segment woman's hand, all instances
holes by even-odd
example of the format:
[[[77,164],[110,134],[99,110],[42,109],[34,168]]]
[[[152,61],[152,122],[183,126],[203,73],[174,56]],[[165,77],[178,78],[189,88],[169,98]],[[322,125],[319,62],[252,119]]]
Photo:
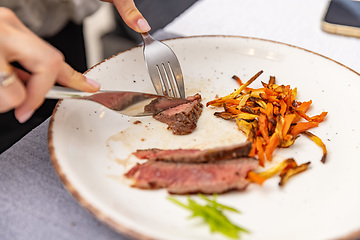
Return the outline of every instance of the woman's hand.
[[[92,92],[96,92],[100,87],[98,83],[92,80],[86,78],[80,73],[76,71],[64,62],[64,57],[62,53],[38,37],[25,26],[21,22],[12,11],[6,8],[0,7],[0,112],[6,112],[15,108],[15,117],[22,123],[28,120],[36,109],[43,103],[45,95],[55,82],[68,87],[84,91]],[[17,62],[25,68],[28,72],[14,68],[9,64],[14,62]]]
[[[139,11],[135,5],[133,0],[101,0],[105,2],[113,3],[117,9],[120,15],[126,24],[135,31],[142,33],[150,31],[150,27],[148,23]]]

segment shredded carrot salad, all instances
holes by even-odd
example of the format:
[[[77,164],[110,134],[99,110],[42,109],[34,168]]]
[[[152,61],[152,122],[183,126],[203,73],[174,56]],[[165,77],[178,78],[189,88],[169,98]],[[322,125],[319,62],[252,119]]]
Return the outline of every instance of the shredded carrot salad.
[[[297,94],[297,88],[291,88],[290,85],[278,85],[274,76],[270,76],[268,83],[262,82],[262,88],[255,89],[248,86],[264,72],[260,71],[244,84],[237,75],[232,78],[237,81],[239,86],[235,91],[225,96],[207,102],[206,106],[222,107],[223,111],[215,113],[215,116],[228,120],[235,120],[238,128],[247,135],[247,140],[252,143],[251,157],[257,156],[260,166],[264,167],[266,162],[271,162],[276,148],[285,148],[293,145],[296,139],[301,135],[307,136],[315,143],[323,149],[323,155],[321,161],[325,164],[327,152],[326,147],[320,138],[307,130],[317,127],[325,119],[327,112],[322,113],[311,117],[306,114],[312,104],[312,100],[301,102],[296,100]],[[280,173],[281,180],[280,185],[283,185],[289,177],[294,175],[307,169],[309,163],[299,165],[292,159],[291,161],[287,159],[275,167],[276,171],[269,169],[272,174],[265,172],[261,174],[253,172],[249,173],[248,178],[252,181],[261,184],[268,178]]]

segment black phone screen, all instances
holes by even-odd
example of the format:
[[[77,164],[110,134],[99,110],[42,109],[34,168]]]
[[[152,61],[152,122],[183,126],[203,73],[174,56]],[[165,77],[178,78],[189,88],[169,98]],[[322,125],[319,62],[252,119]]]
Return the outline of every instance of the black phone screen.
[[[360,28],[360,1],[344,0],[332,0],[329,4],[329,6],[326,14],[324,18],[324,21],[331,24],[335,24],[347,26],[358,27]]]
[[[349,36],[360,37],[360,0],[331,0],[329,3],[322,21],[322,30],[331,33]]]

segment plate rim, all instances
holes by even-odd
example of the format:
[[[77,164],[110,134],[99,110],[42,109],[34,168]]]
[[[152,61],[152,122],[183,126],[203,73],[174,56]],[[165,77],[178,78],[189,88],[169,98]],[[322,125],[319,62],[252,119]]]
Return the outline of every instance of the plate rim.
[[[98,220],[124,236],[130,238],[134,239],[155,240],[155,238],[150,237],[140,232],[127,227],[108,216],[99,209],[91,204],[88,200],[79,193],[68,179],[66,175],[63,171],[56,156],[53,140],[53,129],[56,113],[61,104],[62,100],[59,100],[56,105],[50,118],[48,130],[48,146],[50,158],[56,172],[66,190],[71,194],[80,205],[94,216]],[[185,39],[208,38],[235,38],[268,42],[281,45],[286,46],[307,52],[331,61],[354,73],[360,77],[360,73],[342,63],[324,55],[308,49],[294,45],[274,40],[255,37],[235,35],[194,35],[192,36],[185,36],[170,38],[161,41],[165,42]],[[143,47],[139,45],[118,53],[112,56],[107,58],[92,66],[86,71],[83,73],[85,74],[106,61],[126,52]],[[359,229],[349,233],[341,237],[342,240],[360,238],[360,225]]]

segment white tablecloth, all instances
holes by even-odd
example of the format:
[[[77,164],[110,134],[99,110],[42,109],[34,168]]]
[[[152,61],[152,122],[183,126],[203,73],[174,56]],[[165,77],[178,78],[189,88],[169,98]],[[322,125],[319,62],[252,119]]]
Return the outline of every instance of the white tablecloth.
[[[283,0],[200,0],[166,27],[165,31],[185,36],[202,35],[236,35],[262,38],[282,42],[300,47],[316,52],[339,62],[349,67],[360,73],[360,38],[349,37],[332,34],[327,33],[321,30],[321,22],[328,4],[328,0],[303,0],[299,1]]]

